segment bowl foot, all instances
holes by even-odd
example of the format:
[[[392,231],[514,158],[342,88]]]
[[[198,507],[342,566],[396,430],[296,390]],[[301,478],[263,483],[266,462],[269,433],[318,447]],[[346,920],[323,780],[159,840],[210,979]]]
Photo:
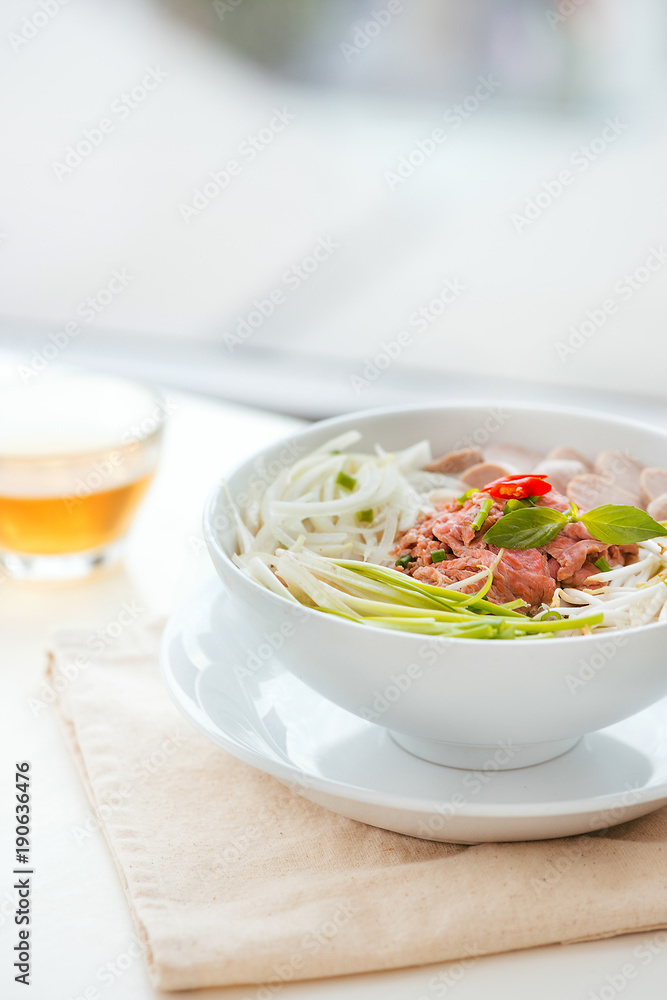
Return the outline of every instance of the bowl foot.
[[[578,744],[580,738],[517,746],[510,741],[502,741],[494,745],[471,745],[454,743],[411,737],[400,733],[390,732],[391,737],[403,749],[420,758],[438,764],[468,770],[487,770],[492,771],[516,769],[546,762],[562,755]]]

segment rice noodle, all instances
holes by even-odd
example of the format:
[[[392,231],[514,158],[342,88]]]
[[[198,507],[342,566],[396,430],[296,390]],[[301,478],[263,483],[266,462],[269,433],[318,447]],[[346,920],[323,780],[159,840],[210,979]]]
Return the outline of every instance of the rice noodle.
[[[376,454],[343,451],[359,442],[359,432],[348,432],[325,443],[281,472],[262,492],[254,490],[242,515],[235,511],[241,554],[260,555],[263,567],[272,565],[270,557],[294,546],[298,537],[303,536],[303,548],[316,554],[382,563],[387,560],[398,531],[410,526],[417,518],[435,510],[427,495],[434,488],[451,498],[461,491],[461,483],[450,477],[424,474],[422,467],[432,459],[428,441],[419,442],[400,452],[388,453],[378,447]],[[352,490],[339,482],[340,474],[354,481]]]
[[[609,628],[620,628],[647,624],[658,621],[667,621],[667,547],[658,539],[638,543],[639,557],[637,562],[593,575],[588,578],[588,584],[607,584],[593,593],[587,588],[562,588],[556,591],[556,597],[562,602],[554,604],[562,615],[577,614],[583,606],[604,611],[604,627]]]

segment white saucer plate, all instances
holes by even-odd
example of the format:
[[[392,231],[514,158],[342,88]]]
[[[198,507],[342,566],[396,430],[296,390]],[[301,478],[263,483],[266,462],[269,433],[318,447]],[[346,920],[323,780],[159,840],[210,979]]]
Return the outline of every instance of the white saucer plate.
[[[507,771],[467,771],[425,762],[397,746],[387,731],[340,708],[316,693],[280,664],[280,650],[240,619],[217,577],[193,593],[170,618],[163,639],[161,659],[164,682],[180,711],[215,743],[234,756],[274,776],[306,798],[354,820],[423,839],[460,843],[536,840],[589,833],[626,822],[667,804],[667,699],[615,725],[584,737],[575,748],[549,762]]]

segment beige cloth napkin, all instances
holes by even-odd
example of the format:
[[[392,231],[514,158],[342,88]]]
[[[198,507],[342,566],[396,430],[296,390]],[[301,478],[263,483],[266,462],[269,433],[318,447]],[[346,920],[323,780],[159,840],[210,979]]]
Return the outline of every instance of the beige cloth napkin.
[[[196,732],[180,715],[163,688],[157,669],[158,624],[125,634],[99,654],[91,655],[88,632],[71,630],[58,636],[49,666],[69,744],[111,850],[144,946],[153,986],[166,990],[233,984],[273,983],[273,990],[248,989],[248,997],[264,998],[286,981],[400,967],[667,926],[667,808],[597,835],[542,842],[490,844],[468,847],[429,842],[377,829],[340,816],[305,800],[272,777],[234,759]]]

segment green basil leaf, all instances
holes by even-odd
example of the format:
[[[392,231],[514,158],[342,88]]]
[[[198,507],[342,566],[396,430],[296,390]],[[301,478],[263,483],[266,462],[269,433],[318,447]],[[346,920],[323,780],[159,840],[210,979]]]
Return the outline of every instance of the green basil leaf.
[[[551,508],[538,506],[514,510],[500,518],[484,535],[484,541],[495,546],[513,549],[525,549],[543,546],[553,540],[567,522],[567,516]]]
[[[605,505],[579,515],[580,519],[588,531],[594,538],[607,544],[629,544],[667,535],[667,529],[657,522],[646,512],[636,507],[627,505]]]

